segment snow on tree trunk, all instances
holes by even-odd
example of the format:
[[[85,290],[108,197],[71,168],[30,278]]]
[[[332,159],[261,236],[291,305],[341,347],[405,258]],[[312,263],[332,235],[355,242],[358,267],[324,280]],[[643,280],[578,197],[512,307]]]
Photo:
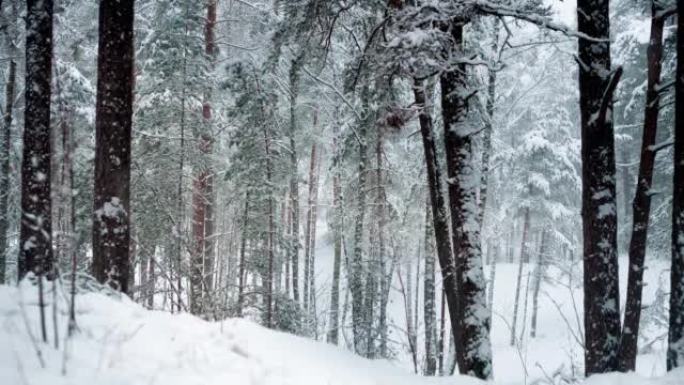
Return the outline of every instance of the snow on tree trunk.
[[[425,227],[425,260],[424,283],[424,318],[425,340],[425,356],[426,360],[425,371],[425,375],[432,376],[436,374],[436,351],[435,347],[436,343],[436,320],[435,297],[435,258],[434,235],[434,229],[431,217],[429,201],[426,208]]]
[[[534,275],[533,290],[533,305],[531,319],[530,337],[535,338],[537,334],[538,306],[538,299],[542,282],[543,282],[546,265],[545,257],[546,258],[547,241],[548,235],[546,230],[543,230],[542,232],[537,262]]]
[[[366,185],[368,161],[367,146],[367,132],[370,119],[363,119],[359,121],[358,134],[358,181],[356,201],[356,210],[354,229],[354,243],[350,264],[349,279],[349,283],[352,299],[352,325],[353,343],[354,351],[358,354],[363,354],[364,351],[362,342],[364,334],[363,325],[365,309],[364,308],[364,295],[365,291],[363,275],[364,271],[363,256],[363,242],[364,220],[366,208]],[[369,90],[363,90],[364,107],[369,107]],[[370,109],[367,108],[366,114],[371,114]]]
[[[327,337],[327,342],[337,346],[339,338],[339,312],[340,290],[340,281],[342,258],[342,239],[343,225],[342,220],[343,216],[342,209],[341,167],[340,162],[340,155],[338,133],[339,130],[335,124],[335,131],[333,141],[333,210],[333,254],[334,254],[330,309],[329,322],[329,329]]]
[[[578,31],[599,41],[580,38],[578,43],[579,83],[580,99],[582,155],[582,210],[584,253],[584,295],[585,361],[585,371],[587,375],[617,370],[617,351],[620,335],[620,321],[617,246],[616,175],[613,126],[612,121],[612,97],[622,70],[612,72],[610,56],[609,0],[579,0],[577,6]]]
[[[479,210],[477,196],[480,182],[474,147],[473,128],[466,123],[467,108],[470,96],[466,86],[467,68],[462,64],[451,70],[444,72],[440,77],[448,177],[449,183],[449,197],[452,227],[452,240],[455,258],[456,278],[458,289],[457,317],[458,323],[456,338],[456,353],[460,373],[484,379],[490,378],[492,374],[491,344],[489,339],[490,313],[486,303],[486,281],[484,277],[480,244]],[[454,45],[452,49],[457,56],[463,48],[463,26],[455,22],[450,25]]]
[[[249,192],[245,192],[245,204],[242,216],[242,231],[240,244],[238,274],[238,287],[237,308],[236,313],[238,317],[241,317],[244,306],[244,295],[246,275],[246,260],[245,256],[246,250],[248,232],[249,214],[250,210],[249,201],[250,196]]]
[[[423,144],[432,214],[432,218],[435,235],[435,241],[437,256],[439,261],[442,279],[443,293],[448,306],[452,333],[456,333],[460,327],[457,316],[457,286],[455,268],[455,263],[453,258],[446,204],[446,200],[443,195],[441,171],[437,157],[436,144],[433,129],[433,122],[429,112],[429,107],[426,96],[425,87],[422,81],[415,80],[413,87],[415,102],[417,108]],[[442,324],[444,324],[445,313],[442,309]],[[440,348],[440,362],[444,361],[442,355]]]
[[[679,16],[678,20],[677,39],[677,61],[675,91],[675,126],[674,159],[672,225],[672,256],[669,325],[667,361],[668,370],[684,366],[684,17]],[[678,11],[680,15],[684,14],[684,4],[678,1]]]
[[[629,260],[627,294],[623,327],[619,347],[619,369],[623,371],[634,371],[636,362],[638,335],[642,304],[642,296],[644,265],[646,251],[651,201],[651,191],[656,151],[652,148],[655,144],[657,131],[660,93],[658,89],[662,65],[664,17],[658,15],[662,10],[656,1],[652,1],[652,10],[650,40],[647,52],[648,74],[644,120],[639,171],[635,196],[633,203],[633,209],[632,232],[629,247]]]
[[[292,266],[292,288],[294,301],[299,303],[299,219],[300,215],[299,200],[299,181],[297,155],[295,138],[296,126],[296,106],[298,83],[299,62],[293,60],[290,71],[290,121],[288,134],[289,146],[290,177],[291,211],[292,220],[291,235],[291,255],[290,259]]]
[[[2,126],[3,134],[0,163],[0,284],[6,283],[6,265],[9,253],[9,247],[7,235],[9,227],[9,206],[8,201],[9,197],[10,169],[11,147],[11,128],[13,116],[15,94],[16,74],[16,61],[11,59],[9,63],[8,77],[5,88],[5,107]]]
[[[524,217],[522,239],[521,237],[520,257],[518,263],[518,271],[517,275],[513,317],[511,324],[511,329],[510,346],[514,346],[516,341],[516,333],[517,321],[519,310],[521,287],[522,289],[522,281],[524,264],[529,260],[528,251],[528,239],[530,224],[530,209],[526,207]]]
[[[96,137],[93,242],[93,273],[100,283],[107,283],[125,293],[129,293],[130,258],[129,254],[130,234],[130,176],[131,154],[131,134],[134,74],[133,26],[134,18],[134,0],[104,0],[100,2],[99,19],[98,72],[96,115]]]
[[[29,271],[41,275],[51,272],[53,265],[51,230],[51,180],[50,159],[51,155],[50,140],[50,110],[52,55],[52,30],[53,2],[49,0],[28,0],[27,5],[26,28],[26,67],[25,108],[22,167],[20,244],[18,273],[21,280]]]
[[[304,249],[304,275],[303,298],[303,309],[305,314],[309,314],[310,301],[311,297],[310,290],[314,290],[310,287],[311,282],[311,276],[313,273],[311,270],[311,246],[312,226],[316,226],[312,222],[313,199],[314,191],[314,176],[317,154],[317,146],[315,142],[311,146],[309,173],[308,183],[309,187],[308,191],[307,212]],[[314,128],[316,125],[316,117],[314,117]]]

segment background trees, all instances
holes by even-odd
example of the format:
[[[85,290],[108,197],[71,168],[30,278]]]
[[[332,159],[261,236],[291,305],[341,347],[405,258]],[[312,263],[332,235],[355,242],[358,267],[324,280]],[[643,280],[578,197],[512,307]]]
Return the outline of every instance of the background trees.
[[[426,375],[458,371],[487,379],[493,372],[489,336],[502,330],[521,352],[545,329],[536,310],[557,305],[548,291],[585,284],[586,320],[568,322],[579,345],[587,345],[587,373],[616,369],[619,346],[624,370],[633,366],[639,344],[639,308],[651,315],[666,311],[639,299],[645,255],[667,259],[671,251],[660,244],[672,235],[669,215],[673,113],[669,71],[674,67],[673,38],[665,27],[673,11],[667,4],[655,4],[650,54],[645,56],[647,41],[637,31],[651,21],[645,9],[616,0],[613,29],[608,27],[607,2],[580,3],[580,33],[555,21],[549,9],[530,3],[383,1],[236,1],[141,0],[112,16],[109,2],[63,1],[56,7],[51,136],[51,161],[52,211],[55,259],[62,272],[93,268],[100,281],[112,284],[149,308],[192,313],[210,320],[242,315],[270,327],[342,345],[366,357],[404,360]],[[21,66],[7,65],[2,162],[4,190],[18,190],[15,153],[21,141],[12,133],[12,108],[22,108],[23,82],[11,83]],[[13,278],[19,246],[16,193],[1,194],[0,246]],[[633,242],[625,327],[620,331],[616,257]],[[516,290],[518,299],[509,309],[494,306],[496,295]],[[512,287],[494,288],[497,272],[514,267]],[[12,53],[23,30],[7,28],[7,52]],[[16,4],[3,2],[3,19],[14,20],[21,13]],[[623,70],[611,72],[608,36],[613,31],[612,56]],[[88,23],[98,10],[103,15],[100,32]],[[32,114],[14,119],[25,126],[40,115]],[[46,150],[25,140],[24,151]],[[596,10],[597,19],[582,19]],[[637,184],[634,209],[629,206]],[[579,66],[572,58],[579,48]],[[582,267],[588,279],[578,279]]]

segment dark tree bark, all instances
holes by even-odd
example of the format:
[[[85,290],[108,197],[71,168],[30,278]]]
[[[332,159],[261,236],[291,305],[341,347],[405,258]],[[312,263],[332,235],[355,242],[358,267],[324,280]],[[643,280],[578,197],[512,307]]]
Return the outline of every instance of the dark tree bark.
[[[632,205],[633,209],[632,232],[629,247],[629,260],[627,294],[623,327],[619,347],[619,369],[623,371],[634,371],[636,362],[638,335],[642,303],[642,296],[644,265],[646,251],[651,201],[651,191],[655,158],[656,153],[652,148],[656,140],[658,120],[658,112],[660,108],[658,87],[661,73],[663,49],[663,38],[664,18],[658,14],[663,11],[656,1],[652,1],[652,11],[650,40],[647,52],[648,69],[646,99],[639,171],[634,201]]]
[[[370,90],[366,89],[362,93],[362,99],[366,110],[367,118],[359,120],[358,135],[358,148],[359,154],[358,169],[358,181],[356,199],[356,205],[357,209],[355,217],[354,232],[354,245],[350,263],[349,282],[352,300],[352,330],[354,351],[358,354],[362,355],[365,351],[363,348],[364,332],[363,328],[364,320],[364,295],[365,291],[363,275],[364,271],[363,254],[363,244],[364,222],[366,207],[366,199],[368,156],[367,132],[373,114],[370,110],[369,95]]]
[[[480,228],[471,224],[478,222],[479,214],[477,198],[478,184],[476,160],[472,129],[465,121],[470,97],[475,94],[468,95],[466,83],[467,70],[464,63],[444,72],[440,77],[445,140],[449,186],[449,195],[452,229],[452,242],[454,251],[458,292],[457,314],[458,326],[455,336],[457,359],[460,373],[484,379],[490,378],[492,374],[491,345],[489,337],[490,319],[489,311],[486,306],[486,283],[483,270],[480,243]],[[463,25],[454,20],[449,27],[454,44],[452,48],[454,54],[459,55],[463,48]]]
[[[587,375],[617,370],[617,351],[620,333],[619,291],[618,278],[616,192],[615,179],[616,174],[613,125],[612,120],[612,101],[614,90],[621,74],[621,69],[611,73],[609,13],[609,0],[577,0],[578,31],[600,41],[580,38],[578,44],[579,80],[582,148],[582,206],[584,257],[584,294],[585,356],[585,371]]]
[[[437,367],[436,352],[436,317],[435,294],[435,258],[434,235],[434,229],[431,217],[431,207],[428,202],[426,209],[425,238],[425,253],[424,292],[424,318],[425,340],[425,355],[426,361],[425,374],[429,376],[435,376]]]
[[[249,203],[250,195],[248,191],[245,195],[245,204],[242,219],[242,231],[239,255],[238,278],[238,289],[237,308],[236,315],[241,318],[244,305],[245,274],[246,270],[246,261],[245,256],[248,231]]]
[[[18,272],[20,280],[30,271],[40,276],[51,272],[53,268],[51,229],[51,177],[50,162],[51,158],[50,135],[50,107],[52,58],[53,4],[52,0],[28,0],[27,5],[26,28],[26,74],[24,142],[22,164],[20,247]]]
[[[96,143],[93,233],[93,273],[99,282],[108,284],[124,293],[129,293],[130,259],[129,255],[130,233],[130,189],[131,135],[134,74],[133,25],[134,19],[134,0],[102,0],[100,4],[99,19],[98,74],[96,114]]]
[[[289,158],[291,171],[290,180],[290,184],[292,225],[291,229],[292,253],[290,258],[292,266],[292,285],[293,297],[296,302],[299,302],[299,220],[300,214],[299,199],[298,166],[295,137],[296,127],[296,104],[298,84],[299,59],[292,62],[290,73],[290,122],[288,134],[289,146]]]
[[[678,1],[678,13],[679,11],[677,34],[677,59],[675,93],[675,126],[673,192],[672,231],[672,257],[669,325],[667,363],[668,370],[684,366],[684,16],[684,2]]]
[[[437,256],[439,261],[442,278],[442,285],[448,308],[452,333],[456,333],[460,328],[457,316],[457,287],[455,267],[450,236],[446,200],[442,192],[442,176],[437,156],[432,117],[430,115],[424,86],[423,82],[415,80],[413,89],[416,107],[419,109],[418,113],[425,158],[434,232]],[[444,311],[442,311],[442,324],[444,321]],[[443,361],[441,354],[439,362]]]
[[[7,234],[9,227],[9,207],[8,203],[9,193],[10,171],[11,147],[11,128],[13,116],[16,78],[16,61],[10,58],[8,76],[5,91],[5,113],[3,117],[3,125],[2,158],[0,158],[0,284],[6,283],[6,263],[9,252]]]
[[[309,187],[308,192],[307,212],[304,251],[304,275],[303,298],[303,307],[304,311],[308,316],[309,312],[309,305],[311,297],[310,291],[311,275],[311,246],[312,224],[313,201],[314,189],[315,170],[317,154],[317,146],[315,142],[311,146],[310,162],[308,183]],[[314,118],[314,128],[316,123]]]
[[[342,233],[343,229],[342,216],[342,199],[340,155],[338,147],[337,131],[333,140],[334,153],[333,158],[333,233],[334,241],[333,250],[334,254],[330,312],[330,326],[327,337],[327,342],[336,345],[338,344],[339,334],[339,313],[340,283],[342,256]]]

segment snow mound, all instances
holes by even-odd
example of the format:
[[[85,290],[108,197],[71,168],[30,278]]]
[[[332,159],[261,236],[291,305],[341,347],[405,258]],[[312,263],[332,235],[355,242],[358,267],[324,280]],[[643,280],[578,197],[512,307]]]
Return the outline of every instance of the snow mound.
[[[231,384],[236,385],[425,385],[430,384],[481,385],[485,382],[463,376],[435,378],[421,377],[381,360],[367,360],[335,346],[267,329],[247,320],[229,319],[220,322],[208,322],[189,315],[147,310],[125,297],[94,293],[77,295],[77,333],[69,342],[65,339],[68,314],[67,295],[57,287],[57,329],[53,320],[53,295],[51,285],[47,285],[45,299],[47,343],[42,342],[37,291],[26,281],[18,287],[0,285],[0,385],[62,385],[134,385],[138,384],[193,385]],[[684,369],[659,379],[647,379],[631,374],[611,374],[591,377],[584,385],[684,385]],[[55,329],[59,345],[55,349]]]
[[[37,291],[25,281],[20,287],[0,286],[0,385],[30,384],[111,385],[159,384],[170,385],[209,385],[213,384],[254,385],[330,385],[341,384],[405,385],[436,384],[479,385],[483,382],[468,377],[448,378],[424,378],[396,367],[389,362],[367,360],[335,346],[267,329],[249,321],[240,319],[228,319],[222,322],[208,322],[186,314],[174,314],[147,310],[127,298],[96,293],[77,295],[77,320],[79,331],[69,342],[67,359],[65,363],[64,346],[68,315],[66,295],[57,290],[59,349],[55,348],[51,285],[46,289],[47,343],[42,342]],[[46,366],[42,369],[36,346]],[[35,348],[30,335],[36,339]]]

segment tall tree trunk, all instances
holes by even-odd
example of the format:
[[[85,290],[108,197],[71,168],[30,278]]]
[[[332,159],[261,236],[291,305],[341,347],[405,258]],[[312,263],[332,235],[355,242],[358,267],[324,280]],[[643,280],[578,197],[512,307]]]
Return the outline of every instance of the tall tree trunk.
[[[443,376],[445,374],[444,365],[444,351],[446,334],[445,313],[446,312],[445,305],[445,292],[442,287],[441,293],[440,320],[439,339],[437,345],[437,351],[438,371],[440,376]]]
[[[534,276],[533,299],[533,306],[531,318],[531,324],[530,337],[535,338],[537,334],[538,304],[538,298],[546,267],[546,262],[547,242],[548,234],[546,230],[543,230],[542,232],[538,257],[537,264]]]
[[[9,228],[9,208],[8,201],[10,193],[10,170],[11,148],[11,129],[13,116],[16,78],[16,61],[10,58],[8,76],[5,89],[5,109],[3,119],[3,133],[2,152],[0,160],[0,284],[6,283],[6,264],[9,253],[9,246],[7,236]],[[10,56],[17,50],[11,49]],[[14,45],[8,37],[9,44]]]
[[[632,232],[629,249],[629,260],[627,294],[623,327],[619,347],[619,369],[623,371],[634,371],[636,362],[638,335],[642,303],[643,274],[648,232],[651,201],[651,189],[653,177],[653,171],[656,152],[651,148],[655,144],[657,131],[659,104],[659,97],[658,86],[660,82],[661,67],[663,50],[662,44],[663,38],[664,18],[658,14],[663,11],[654,0],[651,7],[652,11],[650,41],[647,52],[648,74],[641,153],[638,179],[633,206]]]
[[[98,281],[109,284],[125,293],[129,291],[130,258],[129,254],[130,232],[130,187],[131,135],[134,73],[133,28],[134,14],[134,0],[102,0],[100,4],[99,19],[98,73],[96,117],[96,144],[93,233],[93,272]]]
[[[292,281],[293,297],[295,302],[299,302],[299,221],[300,217],[299,198],[299,181],[297,155],[295,138],[296,128],[296,105],[298,82],[299,61],[296,60],[292,62],[290,73],[290,122],[288,134],[289,146],[289,158],[291,171],[290,180],[291,208],[292,222],[291,233],[292,243],[291,247]]]
[[[526,208],[524,217],[522,237],[520,251],[520,256],[518,264],[518,271],[517,275],[515,296],[513,317],[511,325],[511,331],[510,346],[514,346],[516,341],[516,329],[521,289],[524,263],[529,260],[527,247],[530,222],[530,212],[529,208]]]
[[[316,272],[315,266],[316,254],[316,230],[317,218],[318,196],[321,161],[320,157],[319,157],[314,175],[313,199],[311,211],[311,216],[312,226],[311,230],[310,261],[310,282],[309,286],[310,290],[310,310],[309,312],[314,339],[318,339],[318,333],[316,299],[316,282],[315,278]]]
[[[310,272],[311,262],[311,245],[312,223],[312,218],[314,186],[314,176],[316,164],[317,152],[317,146],[315,140],[311,147],[309,174],[308,183],[309,187],[308,191],[307,212],[304,251],[304,276],[303,299],[303,308],[308,319],[309,310],[310,292],[311,270]],[[314,117],[314,128],[316,125],[316,117]]]
[[[423,82],[415,79],[413,88],[416,107],[419,109],[419,120],[423,144],[432,214],[433,227],[435,232],[435,239],[436,249],[441,271],[443,292],[443,306],[445,298],[448,306],[452,333],[455,334],[460,328],[457,316],[457,293],[458,293],[454,258],[452,253],[452,249],[446,204],[446,200],[442,192],[442,179],[440,166],[438,161],[432,119]],[[445,311],[442,311],[442,328],[444,328]],[[443,363],[443,348],[440,351],[440,362]],[[443,331],[442,333],[442,346],[444,348]]]
[[[482,229],[488,194],[488,180],[490,164],[490,157],[492,146],[491,140],[492,136],[495,106],[497,71],[489,67],[488,72],[487,97],[485,108],[486,114],[483,134],[482,153],[482,161],[479,194],[479,224]],[[493,20],[493,42],[491,48],[494,55],[498,55],[499,23],[499,19]]]
[[[349,276],[349,282],[352,299],[352,329],[354,350],[358,355],[364,352],[362,345],[364,333],[363,329],[364,313],[364,289],[363,274],[364,270],[363,257],[363,239],[364,221],[366,206],[366,182],[367,176],[366,172],[368,160],[367,147],[367,132],[370,118],[359,120],[358,137],[358,149],[359,153],[358,170],[358,180],[356,202],[357,211],[356,212],[354,230],[354,244],[350,266]],[[362,98],[366,109],[365,113],[371,116],[369,98],[369,90],[363,90]]]
[[[193,248],[190,277],[191,281],[191,314],[200,314],[209,310],[206,306],[210,300],[210,295],[209,291],[212,285],[213,256],[211,251],[213,247],[211,237],[213,230],[212,208],[213,198],[213,187],[214,181],[210,158],[213,145],[210,130],[212,118],[212,113],[210,101],[211,93],[209,88],[205,93],[202,107],[203,129],[199,136],[199,150],[202,155],[201,162],[193,181]],[[214,30],[216,22],[216,0],[207,0],[207,16],[205,26],[205,53],[209,69],[212,65],[215,45],[214,38]]]
[[[672,219],[672,256],[669,325],[667,361],[668,370],[684,366],[684,16],[684,4],[680,0],[677,7],[679,15],[677,33],[677,59],[675,93],[676,104],[675,109],[673,198]]]
[[[269,186],[273,186],[273,168],[271,156],[271,139],[267,128],[264,126],[264,142],[266,158],[266,183],[269,187],[268,192],[268,245],[268,268],[266,282],[266,295],[265,299],[266,315],[266,326],[270,328],[274,327],[274,265],[275,261],[274,248],[274,234],[275,230],[274,215],[274,201],[273,192]]]
[[[466,122],[467,108],[469,100],[472,95],[468,96],[466,82],[467,70],[462,63],[455,68],[445,72],[440,77],[448,177],[449,183],[449,197],[452,227],[452,242],[455,256],[458,299],[456,315],[458,322],[458,327],[455,335],[457,359],[460,373],[484,379],[490,378],[492,374],[491,344],[489,339],[490,319],[490,312],[486,305],[486,283],[483,270],[480,243],[480,228],[469,224],[477,221],[479,216],[477,197],[479,181],[472,130]],[[453,41],[453,53],[459,55],[463,48],[463,25],[453,21],[449,27]]]
[[[333,234],[334,240],[333,251],[334,255],[332,285],[331,292],[330,313],[329,317],[330,321],[330,325],[327,337],[327,342],[337,346],[339,338],[339,312],[340,290],[340,282],[342,258],[342,238],[343,226],[341,175],[341,168],[340,159],[341,153],[339,147],[338,131],[337,124],[335,130],[333,141],[333,173]]]
[[[619,288],[618,281],[616,190],[615,181],[616,172],[613,127],[612,120],[612,100],[615,88],[622,72],[621,68],[611,73],[609,13],[609,0],[578,0],[577,9],[578,31],[598,41],[580,37],[578,44],[579,80],[582,148],[582,206],[584,257],[584,294],[585,356],[585,371],[587,375],[617,370],[617,353],[620,336]]]
[[[242,219],[242,231],[239,255],[238,278],[238,289],[237,308],[236,315],[241,318],[244,305],[244,297],[246,264],[246,260],[245,256],[248,231],[249,203],[250,194],[246,191],[245,196],[245,204]]]
[[[425,228],[425,261],[424,284],[424,318],[425,340],[425,353],[426,361],[425,374],[429,376],[435,376],[437,367],[436,356],[436,320],[435,297],[435,258],[434,235],[434,229],[431,217],[429,202],[426,207]]]
[[[52,58],[52,30],[53,4],[52,0],[28,0],[26,22],[26,79],[25,104],[25,118],[23,155],[22,162],[20,246],[18,271],[20,280],[30,271],[40,276],[51,272],[53,268],[51,216],[50,123],[50,109]]]

